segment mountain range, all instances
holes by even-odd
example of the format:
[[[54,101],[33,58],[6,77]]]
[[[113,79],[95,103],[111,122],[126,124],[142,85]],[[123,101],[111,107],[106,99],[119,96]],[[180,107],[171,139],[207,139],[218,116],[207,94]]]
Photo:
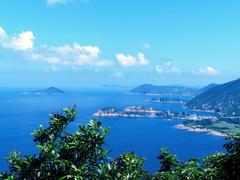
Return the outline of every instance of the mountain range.
[[[189,87],[175,86],[158,86],[150,84],[143,84],[129,91],[131,92],[128,93],[133,94],[151,95],[178,95],[187,96],[191,96],[197,93],[198,91],[198,89],[193,88]]]
[[[207,91],[212,88],[218,85],[219,84],[212,83],[200,89],[195,95],[196,96],[205,92],[206,91]]]

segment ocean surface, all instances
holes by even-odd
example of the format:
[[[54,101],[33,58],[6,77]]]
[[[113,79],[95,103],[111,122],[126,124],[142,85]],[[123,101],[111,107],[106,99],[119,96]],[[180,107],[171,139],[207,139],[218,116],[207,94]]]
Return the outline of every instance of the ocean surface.
[[[35,94],[23,94],[23,89],[0,89],[0,171],[5,171],[8,167],[5,158],[13,149],[19,151],[24,155],[36,153],[37,151],[33,142],[31,132],[41,124],[46,127],[48,123],[48,118],[50,113],[58,111],[64,107],[71,107],[77,104],[78,114],[76,121],[71,124],[70,130],[76,130],[80,124],[86,124],[89,120],[93,118],[92,114],[98,110],[107,107],[113,107],[118,109],[122,109],[127,106],[138,105],[149,107],[153,107],[160,110],[183,111],[191,112],[191,110],[183,109],[181,105],[177,104],[158,104],[145,101],[152,98],[150,96],[132,95],[128,95],[123,92],[118,91],[88,90],[66,90],[66,93],[49,95],[45,94],[33,95]],[[177,154],[181,160],[186,160],[193,157],[197,157],[201,158],[208,154],[223,151],[222,146],[225,142],[224,138],[212,136],[205,133],[196,133],[177,129],[173,127],[182,121],[176,119],[170,120],[163,120],[159,118],[97,118],[102,122],[104,127],[111,128],[106,141],[106,148],[112,151],[110,156],[115,157],[124,152],[134,151],[136,154],[145,158],[144,165],[147,170],[152,172],[160,168],[160,164],[156,157],[160,154],[160,147],[168,147],[171,153]],[[196,112],[202,114],[206,113]]]

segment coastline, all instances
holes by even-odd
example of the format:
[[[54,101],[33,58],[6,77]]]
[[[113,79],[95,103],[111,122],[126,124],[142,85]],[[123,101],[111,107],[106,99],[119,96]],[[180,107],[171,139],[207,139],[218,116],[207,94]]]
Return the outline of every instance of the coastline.
[[[125,92],[126,95],[137,95],[152,96],[180,96],[189,97],[193,97],[193,95],[189,94],[181,94],[167,93],[137,93]]]
[[[190,128],[190,126],[186,126],[182,124],[178,124],[178,125],[173,126],[178,129],[186,130],[187,131],[200,133],[205,132],[210,135],[221,137],[227,137],[227,134],[222,133],[217,131],[205,128],[200,128],[195,126],[191,126]]]
[[[196,112],[200,112],[211,113],[216,113],[216,111],[214,110],[209,110],[195,109],[187,107],[184,103],[183,108],[185,109],[189,109]]]
[[[92,115],[95,117],[121,117],[136,118],[142,118],[146,116],[136,115],[137,114],[130,115],[132,114],[128,115],[130,114],[118,113],[111,113],[113,114],[105,113],[101,113],[97,112]]]

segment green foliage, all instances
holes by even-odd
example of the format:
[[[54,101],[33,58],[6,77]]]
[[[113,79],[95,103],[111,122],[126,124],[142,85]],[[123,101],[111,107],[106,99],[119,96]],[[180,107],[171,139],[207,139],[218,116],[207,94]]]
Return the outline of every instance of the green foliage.
[[[130,152],[131,153],[126,153],[121,155],[112,161],[111,163],[107,164],[105,168],[104,167],[102,173],[101,178],[104,179],[119,179],[123,180],[132,179],[143,179],[147,178],[147,173],[144,171],[143,166],[143,159],[135,155],[134,153]]]
[[[240,134],[228,135],[229,142],[226,144],[224,146],[227,152],[225,153],[219,153],[208,156],[204,158],[203,163],[199,163],[198,161],[193,159],[186,162],[178,162],[176,156],[171,154],[164,148],[159,158],[162,165],[160,172],[156,173],[153,178],[159,180],[218,180],[240,180]]]
[[[170,154],[170,152],[166,149],[168,148],[161,148],[161,155],[157,158],[160,160],[161,166],[160,172],[163,172],[168,171],[175,167],[177,164],[177,156],[175,155]]]
[[[171,154],[166,148],[162,148],[159,158],[161,165],[160,171],[152,175],[148,174],[143,167],[143,158],[139,157],[133,153],[125,153],[114,159],[108,157],[109,151],[104,149],[105,139],[109,130],[101,127],[101,122],[94,120],[89,121],[87,125],[79,127],[78,131],[71,133],[67,132],[67,126],[76,118],[76,107],[69,109],[63,109],[61,113],[53,113],[50,118],[50,122],[47,128],[40,127],[33,132],[34,137],[33,139],[36,145],[39,150],[39,154],[29,156],[25,156],[15,151],[11,152],[7,160],[9,164],[9,172],[4,172],[0,174],[0,179],[13,180],[35,180],[48,179],[53,180],[57,179],[64,180],[102,179],[111,180],[133,180],[138,179],[169,180],[216,180],[220,179],[227,180],[240,180],[240,134],[229,135],[229,142],[225,145],[226,153],[219,153],[208,156],[204,158],[203,162],[193,159],[186,162],[180,162],[176,155]]]
[[[211,179],[226,179],[230,180],[234,179],[239,180],[240,178],[240,134],[230,134],[228,138],[229,142],[226,144],[224,146],[227,152],[226,154],[222,153],[218,153],[213,155],[207,156],[204,161],[205,166],[206,176],[211,177]]]
[[[204,163],[204,172],[206,179],[217,179],[221,177],[223,177],[220,179],[224,179],[223,175],[224,165],[226,157],[226,154],[224,153],[218,153],[216,154],[210,155],[206,157],[205,156]]]
[[[203,175],[203,171],[197,160],[193,159],[188,161],[188,162],[181,163],[177,160],[177,156],[175,155],[170,154],[168,150],[166,148],[162,148],[161,151],[161,155],[157,158],[160,160],[161,164],[161,168],[159,172],[157,173],[156,174],[153,179],[168,180],[177,180],[198,179],[202,179]]]
[[[232,134],[229,136],[229,140],[231,140],[226,144],[223,146],[226,148],[227,152],[226,157],[224,163],[224,169],[223,173],[225,178],[232,179],[240,179],[240,133],[236,134]]]
[[[175,170],[175,173],[178,178],[179,179],[184,180],[193,179],[191,180],[203,179],[204,176],[203,171],[199,163],[196,161],[191,160],[191,161],[186,162],[177,166]]]

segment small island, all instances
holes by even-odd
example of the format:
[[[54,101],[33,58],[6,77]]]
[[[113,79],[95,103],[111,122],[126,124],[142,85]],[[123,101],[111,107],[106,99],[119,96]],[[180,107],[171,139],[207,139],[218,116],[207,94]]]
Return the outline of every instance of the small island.
[[[46,89],[33,90],[31,91],[24,92],[24,94],[59,94],[64,93],[64,91],[55,87],[50,87]]]

